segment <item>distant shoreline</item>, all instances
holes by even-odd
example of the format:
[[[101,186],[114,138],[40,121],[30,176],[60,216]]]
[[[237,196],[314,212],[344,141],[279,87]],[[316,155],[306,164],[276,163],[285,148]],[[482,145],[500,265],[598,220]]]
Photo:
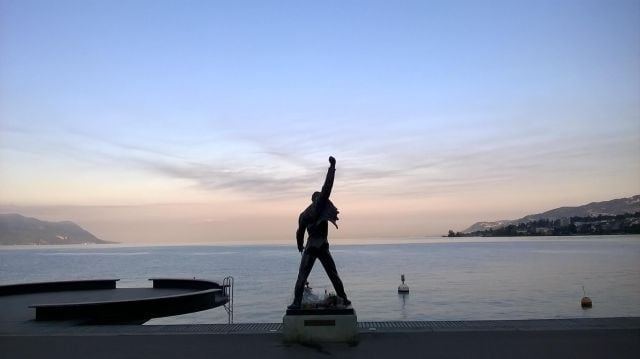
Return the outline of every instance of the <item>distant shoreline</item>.
[[[441,238],[493,238],[524,237],[532,237],[536,238],[543,237],[578,237],[601,236],[627,236],[640,235],[640,233],[597,233],[585,234],[581,233],[579,234],[531,234],[509,235],[488,235],[466,234],[450,236],[448,235],[442,235]]]
[[[492,241],[525,240],[538,240],[542,241],[555,238],[559,240],[584,239],[606,237],[611,238],[602,238],[603,241],[609,239],[613,240],[617,237],[636,237],[640,239],[640,234],[610,234],[606,235],[581,235],[559,236],[548,235],[524,236],[474,236],[452,237],[442,236],[404,237],[395,237],[368,239],[330,238],[330,246],[362,246],[416,244],[450,243],[454,241],[482,243]],[[145,243],[135,242],[131,243],[123,242],[79,244],[22,244],[0,245],[0,250],[25,249],[56,249],[71,248],[80,249],[84,248],[105,249],[140,247],[196,247],[200,246],[227,247],[290,247],[295,249],[295,240],[269,242],[237,241],[190,242],[184,243]]]
[[[513,222],[507,225],[491,226],[486,229],[471,231],[455,232],[450,229],[446,237],[485,236],[494,237],[507,236],[511,237],[524,236],[540,236],[611,235],[640,234],[640,212],[613,215],[583,216],[564,217],[556,219],[544,218],[517,222]]]

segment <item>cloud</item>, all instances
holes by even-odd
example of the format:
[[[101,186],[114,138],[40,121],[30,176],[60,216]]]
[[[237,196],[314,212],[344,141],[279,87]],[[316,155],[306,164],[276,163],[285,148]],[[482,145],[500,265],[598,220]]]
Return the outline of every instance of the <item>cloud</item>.
[[[272,198],[277,197],[286,197],[293,194],[298,194],[309,190],[309,183],[322,181],[318,175],[303,175],[289,176],[261,174],[251,170],[237,170],[226,167],[187,161],[170,161],[166,159],[148,158],[136,158],[130,157],[125,159],[130,165],[167,176],[173,178],[191,180],[198,188],[210,191],[230,190],[248,195]]]
[[[583,142],[558,143],[554,138],[522,144],[516,142],[488,146],[464,148],[450,152],[433,153],[429,159],[418,161],[404,160],[414,154],[398,148],[381,156],[369,156],[365,154],[350,160],[339,162],[338,184],[343,192],[361,192],[385,196],[426,196],[451,193],[456,191],[476,188],[480,186],[493,186],[525,177],[537,172],[547,173],[551,170],[565,170],[576,159],[584,158],[594,153],[593,142],[586,146]],[[268,197],[286,197],[299,195],[320,187],[324,178],[323,167],[309,168],[311,161],[305,159],[303,154],[293,154],[282,151],[263,151],[269,158],[265,158],[263,165],[235,169],[228,165],[216,165],[163,158],[128,159],[145,168],[171,177],[192,180],[196,186],[207,191],[230,190],[251,196]],[[302,174],[293,174],[289,172],[279,172],[276,163],[284,161],[302,168]]]
[[[97,135],[70,130],[66,136],[50,136],[36,148],[25,148],[33,151],[54,150],[59,154],[104,167],[111,171],[118,166],[147,172],[167,178],[187,180],[193,187],[210,192],[229,191],[248,197],[273,198],[294,198],[319,189],[322,184],[327,163],[324,157],[334,153],[338,159],[337,187],[341,193],[361,195],[420,197],[444,195],[467,190],[479,190],[504,184],[521,182],[532,176],[565,176],[589,173],[595,169],[587,163],[595,158],[606,158],[621,153],[639,138],[636,134],[613,138],[607,137],[571,135],[540,131],[487,132],[475,138],[469,134],[470,129],[460,129],[466,133],[463,140],[432,142],[420,132],[388,137],[379,134],[356,141],[357,134],[348,133],[338,128],[325,128],[319,131],[301,130],[297,135],[261,136],[240,135],[224,139],[233,146],[225,149],[225,145],[195,137],[192,143],[174,144],[168,149],[160,142],[134,144]],[[207,153],[212,159],[196,158],[194,153]],[[12,141],[12,145],[22,146],[21,141]]]

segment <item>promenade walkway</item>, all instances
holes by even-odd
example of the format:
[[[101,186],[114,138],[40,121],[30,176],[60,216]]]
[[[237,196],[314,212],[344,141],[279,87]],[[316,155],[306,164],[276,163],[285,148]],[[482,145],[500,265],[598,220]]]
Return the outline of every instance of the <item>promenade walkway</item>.
[[[297,344],[284,343],[280,334],[281,323],[139,326],[125,325],[95,326],[79,325],[25,325],[12,329],[4,327],[0,333],[0,346],[3,358],[206,358],[218,357],[231,358],[325,358],[329,355],[339,358],[393,358],[398,356],[418,358],[640,358],[640,318],[626,318],[479,321],[359,322],[359,339],[357,343],[339,343]]]

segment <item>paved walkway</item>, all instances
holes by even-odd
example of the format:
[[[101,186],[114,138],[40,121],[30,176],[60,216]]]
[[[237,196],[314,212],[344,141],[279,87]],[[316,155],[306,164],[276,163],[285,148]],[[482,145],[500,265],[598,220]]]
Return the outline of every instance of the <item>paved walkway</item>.
[[[90,326],[42,327],[36,330],[0,332],[0,344],[2,358],[50,358],[54,357],[75,358],[207,358],[216,357],[239,358],[325,358],[329,355],[340,358],[385,358],[403,356],[416,358],[640,358],[640,318],[626,318],[572,319],[550,320],[408,322],[359,322],[360,335],[357,343],[288,344],[282,341],[279,323],[154,326]]]
[[[81,325],[79,321],[57,322],[40,322],[33,320],[35,312],[24,304],[64,302],[97,298],[124,299],[145,297],[162,294],[178,294],[180,290],[141,289],[28,294],[0,297],[0,358],[97,358],[190,358],[325,358],[329,355],[342,358],[455,358],[640,358],[640,317],[620,318],[484,321],[359,322],[358,343],[291,344],[283,342],[280,323],[215,324],[205,325]]]

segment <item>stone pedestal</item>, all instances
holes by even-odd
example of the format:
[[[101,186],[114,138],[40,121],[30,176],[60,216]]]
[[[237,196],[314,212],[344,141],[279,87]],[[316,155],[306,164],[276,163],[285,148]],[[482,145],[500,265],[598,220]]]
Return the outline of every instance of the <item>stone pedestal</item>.
[[[310,309],[288,310],[283,319],[283,333],[285,341],[294,342],[352,342],[357,340],[357,317],[353,308],[350,306],[342,309]]]

